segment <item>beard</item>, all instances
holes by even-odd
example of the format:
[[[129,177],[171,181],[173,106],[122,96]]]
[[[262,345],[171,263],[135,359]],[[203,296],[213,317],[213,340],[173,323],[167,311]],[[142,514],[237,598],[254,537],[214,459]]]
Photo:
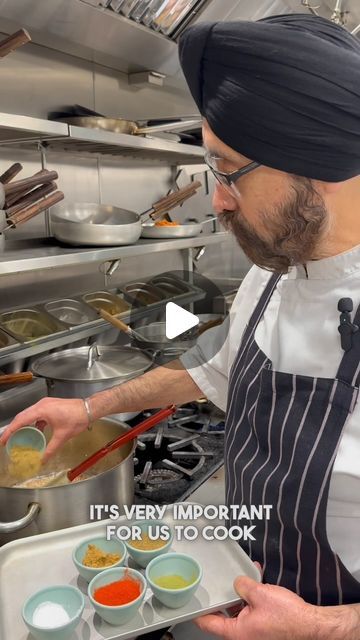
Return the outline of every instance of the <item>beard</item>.
[[[310,179],[296,176],[292,176],[291,194],[285,203],[265,212],[259,213],[266,240],[248,223],[240,211],[225,211],[218,215],[222,225],[234,234],[239,245],[250,260],[261,268],[278,273],[287,273],[290,267],[299,264],[303,264],[318,257],[316,254],[320,243],[328,228],[329,217],[324,201],[315,189]]]

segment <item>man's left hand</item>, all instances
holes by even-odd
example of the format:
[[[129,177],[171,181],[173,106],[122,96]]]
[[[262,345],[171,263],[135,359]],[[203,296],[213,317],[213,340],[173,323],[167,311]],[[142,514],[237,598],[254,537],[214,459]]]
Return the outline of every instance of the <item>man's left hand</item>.
[[[203,616],[196,621],[201,630],[217,635],[227,640],[353,640],[353,616],[357,616],[353,607],[319,607],[308,604],[301,598],[289,590],[278,586],[267,584],[260,584],[247,577],[240,577],[235,580],[234,586],[237,593],[247,602],[247,606],[242,610],[236,618],[229,618],[219,614]]]

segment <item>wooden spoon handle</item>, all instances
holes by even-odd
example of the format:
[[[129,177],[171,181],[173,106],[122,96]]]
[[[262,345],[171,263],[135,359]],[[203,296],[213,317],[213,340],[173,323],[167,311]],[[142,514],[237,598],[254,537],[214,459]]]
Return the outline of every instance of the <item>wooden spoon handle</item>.
[[[113,316],[104,310],[100,310],[100,314],[103,319],[107,321],[115,327],[119,329],[127,334],[131,334],[131,330],[129,326],[121,320]]]
[[[43,198],[56,190],[56,182],[52,182],[41,186],[31,191],[17,200],[6,212],[8,217],[12,216],[19,211],[25,208]]]
[[[23,383],[31,382],[34,378],[33,374],[30,372],[24,372],[22,373],[2,375],[0,377],[0,385],[16,384]]]
[[[26,188],[30,188],[51,182],[57,179],[58,175],[56,171],[44,171],[32,177],[26,178],[4,186],[6,196],[11,195],[18,191]]]
[[[16,32],[0,42],[0,58],[2,58],[18,48],[31,41],[31,38],[28,32],[24,29],[21,29]]]
[[[201,187],[201,182],[197,181],[198,182],[192,182],[187,186],[172,193],[153,204],[153,208],[154,210],[168,206],[174,201],[176,202],[184,197],[186,197],[189,193],[196,192],[197,189]]]
[[[23,166],[19,163],[15,163],[0,176],[0,181],[3,185],[8,183],[22,170]]]
[[[56,191],[47,197],[27,208],[19,211],[11,216],[13,217],[8,218],[8,227],[15,227],[28,221],[40,213],[44,211],[58,203],[64,199],[64,194],[60,191]]]

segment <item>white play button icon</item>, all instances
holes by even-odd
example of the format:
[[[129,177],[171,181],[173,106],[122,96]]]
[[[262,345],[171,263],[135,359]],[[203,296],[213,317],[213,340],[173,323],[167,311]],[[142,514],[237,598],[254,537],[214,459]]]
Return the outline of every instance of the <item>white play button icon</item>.
[[[171,340],[191,329],[199,324],[199,318],[193,314],[185,310],[176,304],[171,302],[166,304],[166,337]]]

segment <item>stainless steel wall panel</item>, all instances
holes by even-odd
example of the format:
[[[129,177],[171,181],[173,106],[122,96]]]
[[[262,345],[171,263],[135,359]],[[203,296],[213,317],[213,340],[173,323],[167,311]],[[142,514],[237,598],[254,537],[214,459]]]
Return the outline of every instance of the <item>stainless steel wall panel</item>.
[[[6,86],[6,91],[1,91],[0,104],[0,110],[6,112],[46,118],[49,110],[56,108],[60,105],[78,103],[92,107],[94,98],[93,91],[93,67],[91,62],[77,59],[62,53],[30,43],[23,48],[13,53],[1,61],[0,70],[0,79],[2,86]]]

